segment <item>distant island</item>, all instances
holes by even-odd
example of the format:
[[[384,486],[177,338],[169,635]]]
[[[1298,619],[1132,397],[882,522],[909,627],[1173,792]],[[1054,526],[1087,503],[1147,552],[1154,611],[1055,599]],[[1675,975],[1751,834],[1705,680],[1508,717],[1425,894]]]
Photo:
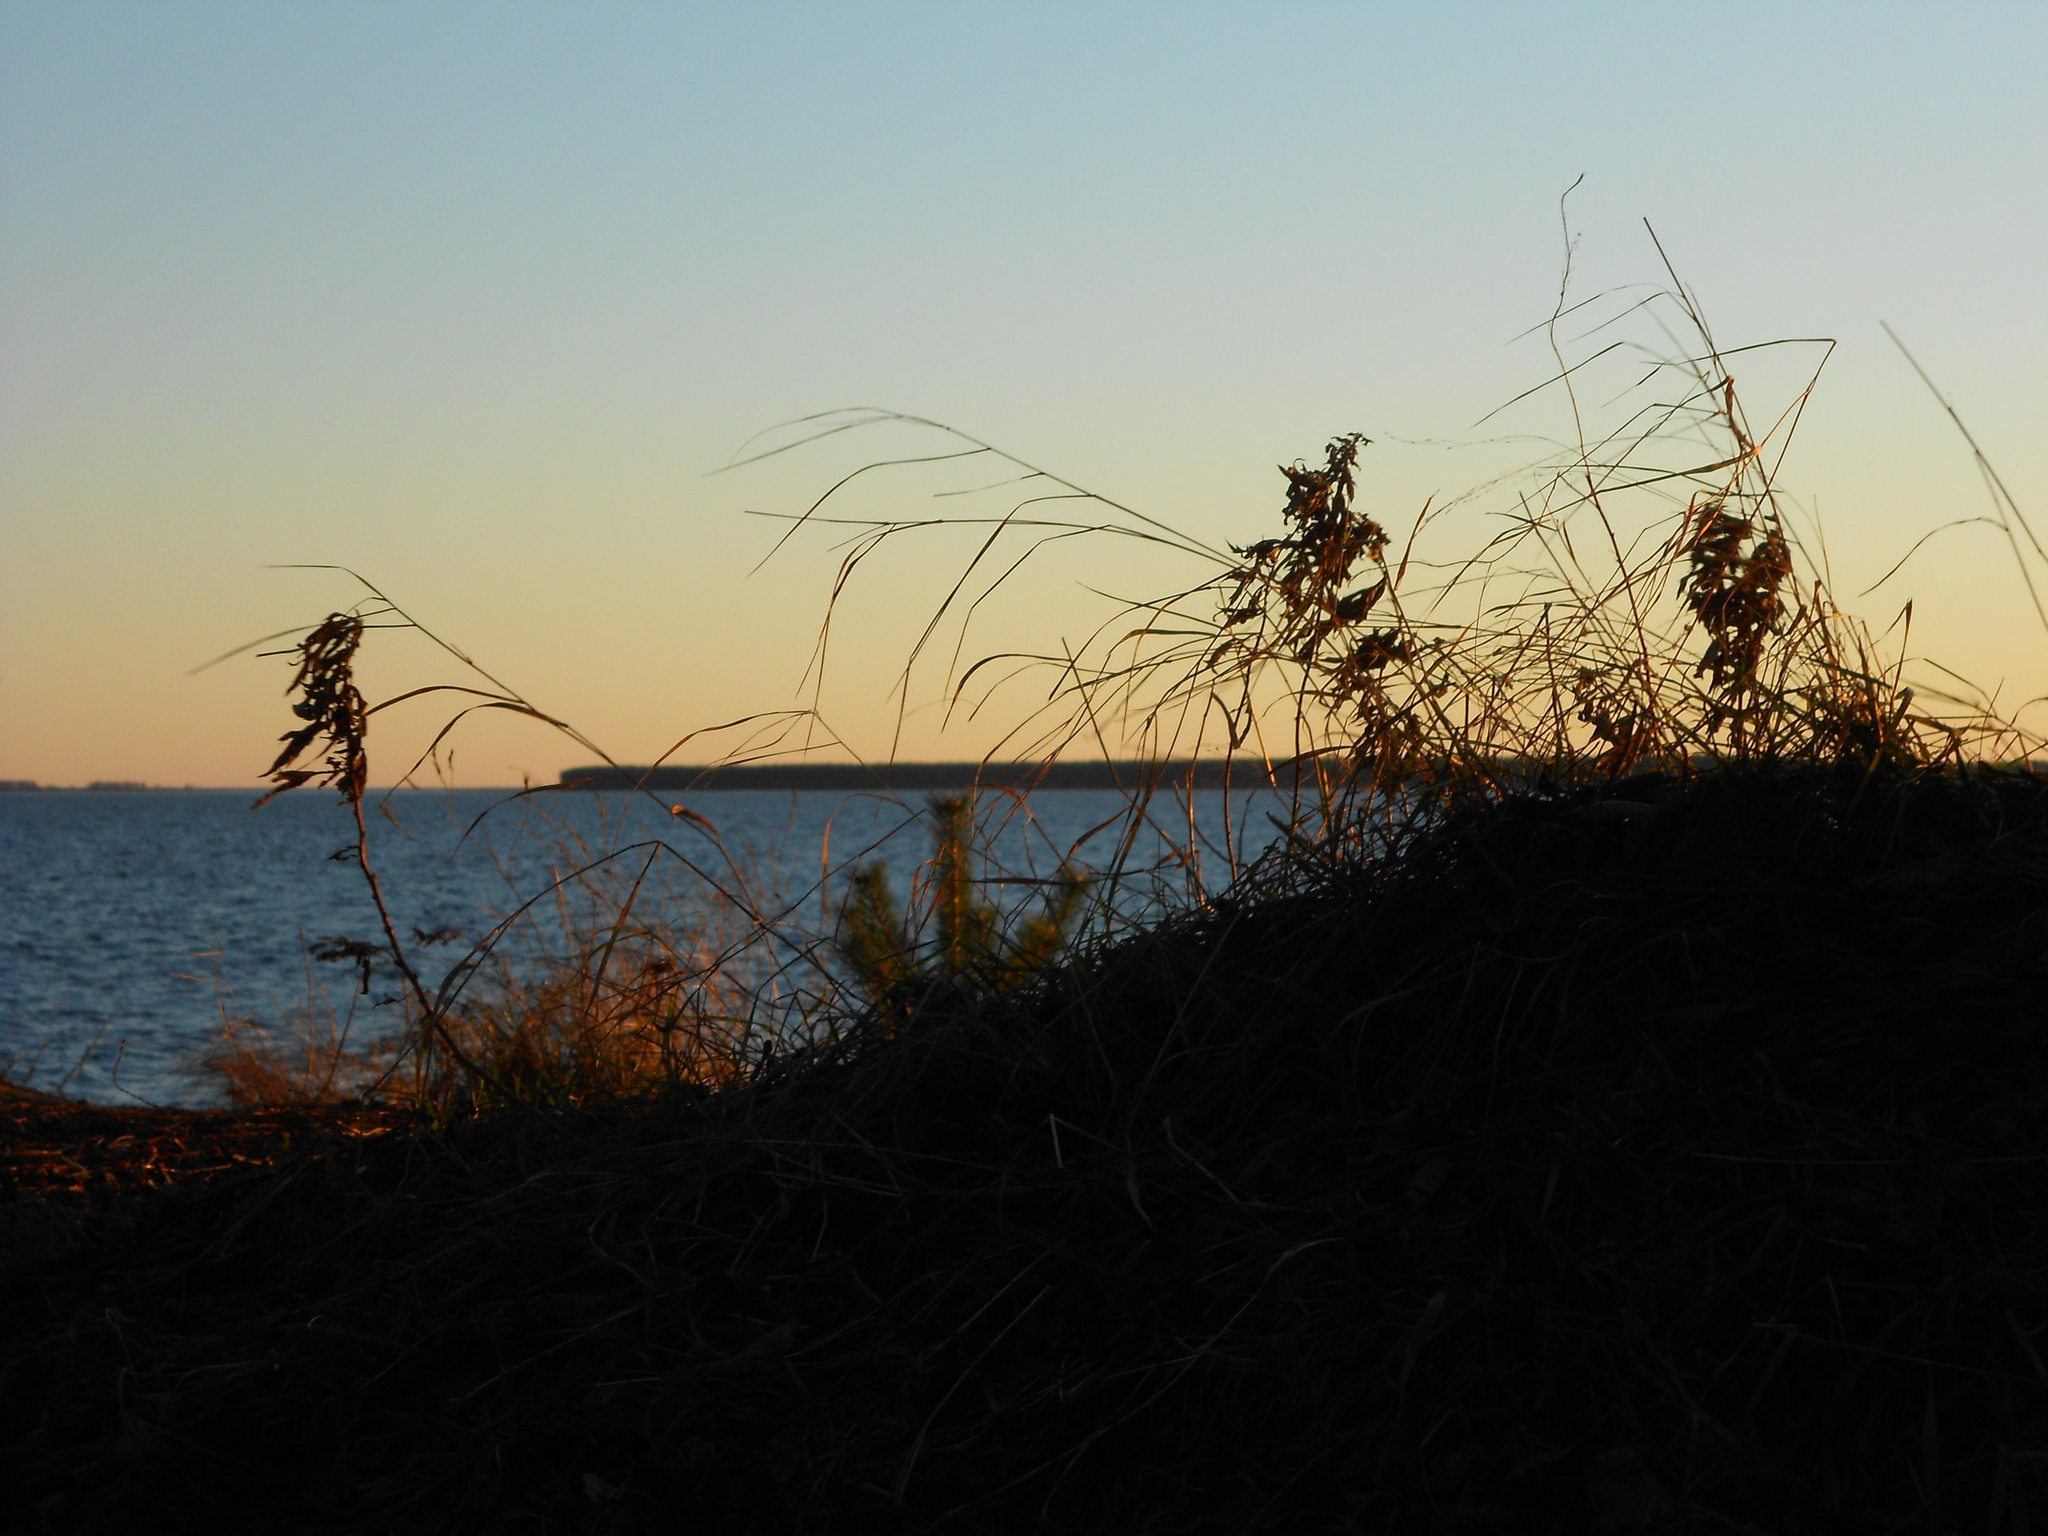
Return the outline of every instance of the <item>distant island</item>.
[[[1196,788],[1253,787],[1269,781],[1263,764],[1244,758],[1228,764],[1215,759],[1156,763],[1134,761],[1014,762],[940,762],[877,764],[762,763],[732,766],[580,767],[562,772],[560,787],[608,792],[641,788],[668,793],[736,790],[933,791],[964,789],[976,786],[1047,790],[1119,790],[1136,786],[1151,778],[1163,788],[1192,782]]]
[[[151,790],[153,786],[141,781],[119,780],[96,780],[78,788],[56,785],[45,785],[31,779],[0,779],[0,793],[21,792],[64,793],[91,792],[134,792]]]

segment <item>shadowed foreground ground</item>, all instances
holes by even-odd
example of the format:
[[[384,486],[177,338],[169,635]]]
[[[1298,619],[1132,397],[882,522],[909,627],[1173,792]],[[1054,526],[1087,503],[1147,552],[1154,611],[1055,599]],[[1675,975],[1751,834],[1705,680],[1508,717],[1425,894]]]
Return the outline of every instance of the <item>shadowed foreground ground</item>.
[[[1336,872],[1293,895],[1202,915],[1099,952],[1034,993],[990,1004],[935,997],[908,1035],[774,1068],[750,1087],[701,1104],[499,1120],[436,1136],[334,1115],[184,1121],[189,1158],[109,1150],[144,1119],[15,1102],[0,1352],[0,1523],[37,1530],[513,1530],[2029,1531],[2048,1519],[2048,797],[2031,778],[1926,775],[1884,783],[1719,777],[1508,807],[1454,829],[1379,873]]]

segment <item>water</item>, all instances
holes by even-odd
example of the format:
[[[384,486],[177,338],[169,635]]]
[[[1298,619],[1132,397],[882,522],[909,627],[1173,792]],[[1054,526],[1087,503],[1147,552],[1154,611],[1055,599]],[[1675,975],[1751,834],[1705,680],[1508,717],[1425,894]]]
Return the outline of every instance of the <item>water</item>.
[[[358,1031],[395,1020],[392,977],[380,974],[364,998],[353,965],[315,963],[310,947],[329,937],[381,940],[379,921],[352,856],[354,821],[332,793],[301,790],[254,811],[244,790],[0,793],[0,1057],[14,1081],[102,1101],[198,1105],[217,1101],[212,1085],[192,1067],[195,1055],[229,1017],[275,1024],[306,1008],[357,1009]],[[905,893],[930,845],[910,803],[830,792],[721,792],[690,797],[689,808],[711,821],[720,839],[641,796],[554,794],[510,802],[498,791],[399,791],[371,819],[371,852],[401,937],[453,930],[460,940],[415,949],[431,983],[464,948],[558,878],[613,849],[634,848],[612,867],[630,879],[654,853],[649,889],[671,898],[692,881],[682,862],[725,880],[738,868],[760,904],[792,903],[815,931],[821,873],[835,892],[851,863],[880,857]],[[993,866],[1025,879],[1050,876],[1071,848],[1084,868],[1106,867],[1122,830],[1123,800],[1113,792],[1065,791],[1033,794],[1024,808],[994,795],[983,804],[999,816]],[[1201,879],[1212,889],[1227,877],[1224,795],[1196,795],[1196,840],[1209,848]],[[560,934],[552,897],[509,933],[501,952],[513,963]],[[1232,794],[1230,822],[1258,846],[1271,837],[1269,796]],[[1156,859],[1166,842],[1153,832],[1137,839],[1136,862]],[[1158,809],[1185,844],[1186,810]],[[1187,890],[1186,872],[1171,873],[1168,886]],[[1010,901],[1029,899],[1022,884],[1008,887]]]

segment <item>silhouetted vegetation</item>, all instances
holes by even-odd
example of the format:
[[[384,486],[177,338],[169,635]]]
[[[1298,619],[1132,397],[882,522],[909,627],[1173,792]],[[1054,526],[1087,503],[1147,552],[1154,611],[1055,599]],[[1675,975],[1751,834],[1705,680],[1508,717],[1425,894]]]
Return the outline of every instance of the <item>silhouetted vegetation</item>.
[[[926,943],[897,902],[886,866],[877,860],[853,872],[838,921],[836,948],[873,1013],[903,1022],[915,1015],[932,988],[964,989],[976,993],[1007,991],[1031,982],[1061,957],[1086,895],[1086,880],[1069,868],[1059,872],[1041,910],[1007,925],[1002,912],[978,893],[972,797],[965,795],[932,795],[929,804],[933,845],[924,895],[932,934]]]
[[[1279,839],[1214,892],[1116,921],[1123,868],[1062,874],[1006,906],[965,795],[927,806],[934,851],[906,908],[878,864],[856,858],[812,931],[732,865],[691,865],[695,906],[643,906],[659,846],[589,859],[619,883],[558,966],[467,996],[487,946],[434,985],[408,967],[413,1012],[392,1058],[342,1071],[355,1105],[152,1122],[147,1153],[52,1101],[13,1100],[0,1499],[46,1530],[207,1529],[1634,1531],[2022,1533],[2048,1514],[2048,1219],[2031,1183],[2048,1158],[2048,800],[2019,729],[1965,700],[1931,700],[1806,563],[1769,473],[1797,408],[1754,433],[1703,323],[1698,352],[1651,372],[1652,407],[1570,453],[1477,553],[1432,558],[1427,511],[1404,540],[1361,507],[1359,434],[1289,467],[1279,530],[1233,551],[1175,542],[1210,574],[1056,657],[1052,704],[1019,731],[1050,758],[1114,720],[1165,758],[1199,746],[1271,772],[1290,800]],[[340,743],[326,771],[360,809],[362,726],[327,646],[302,650],[303,729],[280,762]],[[1003,523],[993,535],[1179,538],[1100,499],[1097,524]],[[869,525],[843,580],[910,521]],[[552,719],[495,683],[493,705]],[[1134,827],[1170,784],[1133,793]]]

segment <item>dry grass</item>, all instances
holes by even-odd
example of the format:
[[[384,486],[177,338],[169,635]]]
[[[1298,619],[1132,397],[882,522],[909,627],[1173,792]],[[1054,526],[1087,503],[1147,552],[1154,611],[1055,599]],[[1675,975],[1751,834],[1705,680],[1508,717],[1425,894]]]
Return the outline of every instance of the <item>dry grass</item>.
[[[62,1178],[8,1209],[37,1238],[6,1271],[0,1484],[24,1527],[117,1531],[170,1510],[206,1529],[959,1530],[2026,1532],[2048,1516],[2048,1221],[2033,1186],[2048,1157],[2048,790],[2011,758],[2031,743],[1982,711],[1936,712],[1806,563],[1768,469],[1797,409],[1753,432],[1710,340],[1617,434],[1578,442],[1475,558],[1430,559],[1428,517],[1399,541],[1359,506],[1357,438],[1290,469],[1280,528],[1057,665],[1053,705],[1021,730],[1056,752],[1113,723],[1165,753],[1208,731],[1296,791],[1291,834],[1222,895],[1122,931],[1100,922],[1021,986],[946,967],[893,1012],[833,964],[834,921],[670,848],[588,861],[599,900],[558,965],[484,990],[476,953],[414,997],[410,1132],[271,1154],[268,1175],[131,1199],[87,1222]],[[928,884],[954,899],[954,941],[981,922],[958,858]],[[699,882],[657,914],[646,881],[667,860]],[[908,525],[868,525],[842,574]]]
[[[217,1033],[198,1054],[197,1069],[232,1107],[246,1109],[360,1102],[363,1089],[389,1073],[398,1047],[388,1039],[355,1045],[326,1009],[306,1008],[279,1029],[268,1028],[253,1019],[226,1017]]]
[[[1284,465],[1285,499],[1272,535],[1221,550],[938,424],[870,412],[830,415],[756,458],[889,423],[941,433],[949,450],[876,463],[870,469],[986,473],[990,459],[1018,470],[995,491],[1013,501],[1002,513],[853,520],[812,668],[821,689],[835,606],[885,544],[945,528],[973,533],[979,548],[931,614],[898,683],[907,704],[914,670],[958,623],[945,684],[957,706],[987,707],[1001,677],[1050,668],[1050,684],[995,751],[1048,762],[1080,750],[1192,762],[1217,755],[1291,795],[1290,826],[1257,871],[1241,869],[1245,827],[1226,854],[1233,878],[1271,889],[1313,865],[1376,859],[1446,816],[1522,792],[1768,764],[1864,770],[2026,759],[2041,743],[1979,702],[1906,682],[1911,604],[1884,638],[1835,602],[1823,555],[1807,551],[1777,480],[1818,368],[1759,426],[1738,394],[1729,360],[1675,275],[1668,291],[1590,329],[1585,356],[1567,355],[1565,291],[1547,330],[1571,435],[1475,524],[1476,504],[1424,505],[1400,538],[1363,504],[1361,433],[1331,440],[1318,462]],[[751,1055],[827,1041],[877,995],[860,962],[847,966],[847,913],[880,899],[856,856],[833,878],[792,891],[732,858],[712,825],[691,812],[675,838],[564,852],[562,881],[533,900],[581,894],[567,950],[515,977],[493,960],[502,927],[429,986],[388,917],[361,814],[372,716],[425,694],[522,714],[562,731],[617,767],[581,733],[504,686],[373,588],[361,612],[332,615],[297,647],[297,727],[270,771],[280,791],[316,781],[337,788],[358,814],[358,858],[385,924],[380,953],[405,982],[404,1079],[358,1058],[343,1089],[462,1115],[484,1105],[577,1103],[735,1081]],[[1172,550],[1201,574],[1176,594],[1126,605],[1081,646],[1036,658],[1007,654],[960,667],[975,612],[1050,542],[1135,539]],[[1152,782],[1132,788],[1121,852],[1059,929],[1102,934],[1127,922],[1142,872],[1127,863],[1140,830],[1164,837],[1178,878],[1153,885],[1153,917],[1212,891],[1187,812],[1191,788]],[[366,707],[351,676],[366,624],[420,628],[489,687],[423,687]],[[213,1055],[237,1103],[314,1079],[278,1077],[273,1044],[251,1032]],[[734,761],[778,757],[815,738],[825,714],[821,693],[808,710],[750,720]],[[918,915],[943,947],[952,912],[999,918],[933,859]],[[1620,358],[1632,369],[1594,427],[1580,397]],[[1055,951],[1018,911],[1011,932],[986,941],[1046,962]],[[789,530],[825,524],[859,471],[836,482]],[[1046,502],[1088,508],[1096,520],[1045,517]],[[1738,349],[1754,356],[1827,344],[1785,342]],[[302,1031],[293,1049],[317,1065],[322,1045]],[[1663,349],[1620,327],[1656,325]],[[1025,883],[994,867],[981,884]],[[984,860],[996,828],[976,832]]]
[[[2031,1182],[2043,1162],[2048,800],[2032,777],[1947,771],[1845,778],[1807,771],[1633,781],[1626,820],[1583,793],[1467,813],[1391,864],[1326,873],[1285,899],[1219,907],[1103,948],[1023,994],[934,996],[913,1032],[862,1033],[713,1095],[559,1118],[512,1115],[287,1161],[269,1178],[122,1207],[9,1275],[7,1485],[58,1528],[117,1529],[168,1503],[210,1527],[862,1530],[1581,1530],[2026,1531],[2048,1508],[2038,1454],[2048,1433],[2048,1230]]]
[[[1731,368],[1681,289],[1672,291],[1693,349],[1677,358],[1650,355],[1611,432],[1580,439],[1522,487],[1483,540],[1450,513],[1426,505],[1402,541],[1359,506],[1360,434],[1331,441],[1320,464],[1283,466],[1288,491],[1279,534],[1233,550],[1230,564],[1177,599],[1132,608],[1133,627],[1106,631],[1098,660],[1064,663],[1089,720],[1128,720],[1143,737],[1181,744],[1206,730],[1218,751],[1251,755],[1262,768],[1312,764],[1314,836],[1327,847],[1367,842],[1474,798],[1496,800],[1539,777],[1557,786],[1766,763],[1874,767],[2023,757],[2039,743],[1972,701],[1916,692],[1903,681],[1908,604],[1889,651],[1862,621],[1838,607],[1823,570],[1796,538],[1775,478],[1812,381],[1759,432],[1738,397]],[[1558,388],[1570,391],[1581,369],[1559,353]],[[1049,739],[1072,740],[1072,721],[1053,713]]]

